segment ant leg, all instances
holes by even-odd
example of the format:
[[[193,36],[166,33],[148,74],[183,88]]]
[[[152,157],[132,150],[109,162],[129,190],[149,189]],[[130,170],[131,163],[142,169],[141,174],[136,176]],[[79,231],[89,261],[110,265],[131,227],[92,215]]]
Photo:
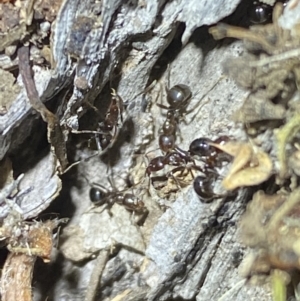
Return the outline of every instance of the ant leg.
[[[192,166],[190,166],[190,170],[200,171],[201,173],[205,174],[205,169],[204,171],[202,167],[195,164],[195,163],[194,161]],[[194,179],[193,172],[192,174],[192,175]]]
[[[136,222],[136,223],[138,226],[142,226],[144,223],[146,219],[149,214],[149,211],[146,207],[141,214],[139,218]]]
[[[137,97],[142,94],[145,94],[152,90],[155,86],[157,84],[157,80],[154,80],[149,86],[145,88],[142,92],[138,93],[135,97]]]
[[[175,175],[174,175],[175,173],[181,171],[180,176],[182,176],[185,169],[185,166],[181,166],[177,167],[168,172],[166,176],[169,178],[170,176],[172,179],[176,184],[179,189],[181,189],[182,188],[180,184],[180,183]]]
[[[109,215],[113,215],[110,212],[110,210],[109,205],[106,205],[102,207],[100,211],[96,210],[99,208],[98,206],[93,204],[94,205],[92,205],[83,213],[81,214],[88,214],[97,213],[101,214],[103,212],[107,209],[108,209]]]
[[[132,211],[130,216],[130,220],[131,224],[132,225],[136,226],[137,224],[135,220],[135,211]]]
[[[194,120],[197,117],[195,116],[199,116],[199,113],[204,106],[209,103],[211,99],[209,98],[201,104],[197,111],[193,116],[189,122],[187,122],[185,117],[183,118],[183,122],[187,125],[191,124]],[[206,95],[204,96],[203,96],[195,106],[191,109],[185,112],[185,115],[187,115],[195,110],[199,105],[202,100],[203,100]]]
[[[88,105],[88,107],[92,108],[94,111],[98,113],[99,110],[92,104],[87,100],[85,100],[84,103]]]
[[[224,76],[220,76],[218,80],[208,89],[196,104],[193,108],[187,111],[186,110],[186,115],[192,112],[199,106],[201,102],[207,95],[210,92],[217,86],[219,82],[225,78]],[[203,107],[205,105],[210,102],[210,98],[208,98],[199,108],[192,118],[191,119],[189,123],[190,124],[195,118],[199,113]],[[198,93],[197,91],[196,95]]]
[[[163,106],[162,100],[163,102],[162,97],[162,93],[163,95],[162,90],[162,83],[158,83],[160,84],[160,92],[158,97],[157,95],[155,102],[157,106],[164,109],[169,110],[169,107],[168,107],[164,105]],[[157,102],[159,96],[160,100],[160,103]],[[166,92],[168,91],[167,89]]]
[[[95,182],[89,182],[87,178],[85,176],[85,178],[87,181],[89,185],[93,187],[93,186],[98,187],[104,191],[104,193],[108,193],[111,191],[105,187],[105,186]]]
[[[124,191],[125,190],[118,190],[116,186],[115,179],[114,180],[115,175],[114,175],[112,170],[111,169],[111,174],[107,177],[109,178],[107,178],[110,185],[112,189],[112,191],[116,192],[117,193]],[[116,176],[125,182],[125,179],[118,175]]]
[[[169,110],[169,107],[166,106],[161,103],[156,103],[157,106],[164,109]]]
[[[145,180],[147,181],[148,179],[147,188],[146,188],[149,192],[150,190],[150,189],[152,182],[151,178],[150,173],[148,175],[147,171],[147,168],[150,162],[148,155],[150,153],[154,151],[148,151],[143,157],[144,161],[146,165],[145,173],[144,178],[144,182]]]

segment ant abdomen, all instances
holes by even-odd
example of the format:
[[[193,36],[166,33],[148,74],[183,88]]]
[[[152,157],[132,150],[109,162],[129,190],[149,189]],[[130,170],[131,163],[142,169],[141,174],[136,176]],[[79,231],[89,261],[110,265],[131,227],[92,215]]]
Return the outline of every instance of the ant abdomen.
[[[172,88],[167,91],[167,100],[170,106],[170,109],[177,109],[183,105],[192,95],[190,88],[186,85],[182,84],[179,84],[172,87]]]
[[[189,147],[189,151],[191,155],[193,155],[201,157],[209,157],[213,155],[216,151],[216,148],[210,145],[211,140],[207,138],[199,138],[192,141]]]
[[[104,192],[101,188],[95,187],[91,187],[89,195],[90,195],[90,199],[93,204],[97,206],[101,206],[105,204],[110,208],[114,203],[116,203],[125,207],[125,209],[129,210],[130,211],[141,212],[146,210],[144,202],[137,198],[134,194],[130,193],[118,192],[110,191]]]
[[[100,189],[96,187],[92,187],[89,192],[89,196],[92,203],[96,205],[100,206],[106,203],[106,193],[105,193]]]
[[[198,176],[194,179],[193,186],[194,190],[201,200],[202,201],[207,202],[211,200],[215,197],[216,197],[215,193],[213,191],[212,186],[213,178],[209,176]]]

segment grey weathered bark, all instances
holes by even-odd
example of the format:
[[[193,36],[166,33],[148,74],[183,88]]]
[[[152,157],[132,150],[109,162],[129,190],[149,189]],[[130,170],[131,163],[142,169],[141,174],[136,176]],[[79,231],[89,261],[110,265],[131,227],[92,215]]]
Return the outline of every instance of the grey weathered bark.
[[[58,199],[61,207],[65,207],[66,197],[69,193],[72,202],[70,208],[63,208],[61,214],[71,211],[71,220],[63,232],[60,249],[65,258],[57,256],[52,267],[41,267],[52,275],[54,267],[60,268],[59,278],[49,284],[41,279],[41,285],[37,284],[36,295],[37,300],[43,300],[50,294],[52,300],[83,300],[92,288],[88,286],[94,265],[92,258],[108,248],[121,248],[117,255],[106,263],[101,280],[101,300],[168,300],[176,298],[187,300],[271,300],[268,288],[248,286],[238,274],[236,259],[245,251],[238,241],[237,224],[248,197],[247,191],[241,191],[235,199],[219,199],[208,204],[200,202],[190,185],[178,192],[172,201],[159,195],[153,188],[147,195],[147,183],[134,187],[135,193],[139,193],[150,212],[142,228],[133,224],[131,215],[123,207],[114,205],[110,212],[101,208],[87,212],[90,205],[88,194],[90,185],[86,180],[109,186],[107,178],[107,166],[116,151],[121,157],[112,164],[110,171],[121,191],[126,185],[120,178],[131,177],[136,184],[145,176],[145,153],[158,149],[157,134],[163,121],[162,110],[153,103],[162,91],[158,83],[146,95],[146,99],[150,104],[144,111],[145,96],[140,95],[155,78],[164,85],[167,81],[167,64],[170,63],[170,85],[185,84],[191,88],[193,95],[189,108],[194,108],[180,125],[181,136],[180,147],[187,149],[192,140],[199,137],[215,138],[225,134],[236,139],[245,139],[243,128],[230,120],[232,114],[242,103],[247,93],[238,88],[232,80],[222,76],[222,63],[227,57],[238,56],[243,50],[242,42],[218,43],[208,36],[205,27],[213,24],[234,12],[240,0],[141,1],[89,1],[65,0],[61,6],[52,33],[52,47],[55,69],[50,71],[36,65],[34,77],[41,99],[45,102],[59,96],[59,116],[67,141],[72,130],[79,130],[79,118],[85,115],[90,103],[101,109],[103,101],[108,98],[107,85],[116,90],[123,100],[130,102],[126,114],[126,120],[131,120],[134,126],[129,142],[125,139],[116,147],[109,149],[103,161],[98,157],[79,164],[75,173],[76,181],[70,183],[67,172],[63,188],[64,194]],[[50,153],[33,166],[28,166],[21,188],[34,187],[23,197],[20,207],[24,210],[24,219],[35,217],[50,204],[61,185],[57,174],[52,174],[54,154]],[[29,135],[35,135],[36,131],[32,109],[22,88],[6,114],[0,117],[1,159],[8,153],[15,153]],[[89,151],[76,150],[75,159],[89,156]],[[182,42],[182,49],[176,45],[164,52],[173,40]],[[181,37],[177,37],[182,22],[185,27]],[[1,211],[1,218],[7,214],[7,208]],[[197,34],[194,30],[200,27],[205,28]],[[169,208],[164,212],[159,205]],[[118,79],[110,81],[118,73]]]

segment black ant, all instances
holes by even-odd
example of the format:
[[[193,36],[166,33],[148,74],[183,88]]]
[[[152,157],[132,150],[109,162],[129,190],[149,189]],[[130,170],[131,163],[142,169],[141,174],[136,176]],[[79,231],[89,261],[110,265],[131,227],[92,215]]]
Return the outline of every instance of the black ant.
[[[194,175],[192,170],[203,172],[203,169],[199,166],[195,164],[195,162],[188,152],[183,150],[176,146],[175,146],[174,150],[170,152],[163,156],[159,156],[152,159],[148,165],[146,169],[146,173],[149,177],[152,173],[163,170],[167,165],[176,167],[167,172],[163,178],[167,178],[171,177],[177,183],[180,188],[181,186],[177,178],[174,174],[180,172],[180,177],[182,177],[185,171],[191,174],[194,179]],[[153,179],[159,178],[158,176]]]
[[[211,169],[215,169],[215,167],[219,167],[221,162],[224,161],[228,161],[229,158],[223,152],[212,145],[210,144],[213,143],[218,144],[222,144],[228,141],[229,141],[229,137],[225,136],[221,136],[213,141],[207,138],[198,138],[192,141],[189,147],[189,152],[191,156],[196,157],[194,156],[199,157],[199,159],[205,162],[205,168]]]
[[[100,206],[106,204],[108,208],[112,207],[115,203],[124,206],[127,210],[132,211],[136,213],[145,213],[147,209],[146,208],[144,202],[138,198],[132,193],[126,193],[123,191],[119,191],[109,190],[103,186],[99,184],[95,184],[95,186],[91,187],[89,194],[91,202],[95,205]]]
[[[110,104],[103,121],[98,124],[98,130],[81,130],[77,131],[72,129],[72,133],[77,134],[93,134],[95,137],[88,139],[88,147],[91,148],[91,140],[95,141],[96,145],[97,153],[94,154],[88,157],[75,162],[70,165],[64,172],[66,172],[81,162],[87,161],[97,156],[104,155],[113,145],[117,138],[119,131],[120,124],[119,123],[119,119],[123,124],[123,119],[124,103],[121,97],[116,92],[113,88],[111,95],[112,95]],[[90,104],[97,113],[98,109]]]
[[[123,124],[123,116],[124,106],[122,98],[118,95],[114,89],[112,89],[112,96],[110,104],[103,121],[99,123],[99,135],[95,137],[95,139],[97,144],[97,148],[103,150],[109,146],[113,144],[117,137],[118,131],[119,119]]]
[[[175,147],[176,136],[176,132],[179,128],[180,119],[183,115],[188,114],[194,109],[187,111],[187,106],[192,96],[192,93],[190,89],[187,85],[181,84],[176,85],[169,89],[170,75],[170,69],[168,75],[168,84],[164,87],[167,95],[167,101],[170,106],[166,106],[160,103],[156,105],[167,110],[166,118],[161,129],[159,134],[159,148],[165,153],[172,151]],[[210,90],[214,88],[218,81]]]
[[[83,130],[77,131],[73,130],[72,133],[77,134],[94,134],[94,137],[89,140],[89,147],[90,145],[90,140],[94,139],[96,143],[97,150],[102,152],[101,154],[112,146],[116,139],[118,134],[118,130],[119,126],[123,123],[123,119],[124,103],[121,97],[116,92],[113,88],[112,91],[110,104],[106,112],[104,120],[98,124],[98,130],[92,131],[94,130]],[[96,112],[98,109],[92,106]]]
[[[146,170],[146,174],[149,175],[153,172],[161,170],[167,165],[177,166],[176,171],[175,168],[173,172],[182,171],[186,168],[182,165],[185,165],[192,160],[188,153],[182,150],[175,145],[176,137],[176,131],[179,123],[179,119],[183,114],[185,110],[189,100],[192,95],[190,88],[188,86],[181,84],[173,86],[171,89],[168,88],[169,84],[169,76],[168,79],[168,84],[165,88],[167,95],[167,101],[169,105],[168,107],[161,104],[157,104],[158,106],[167,110],[167,115],[162,127],[160,131],[159,140],[159,147],[163,152],[168,153],[164,156],[159,156],[151,160]],[[172,170],[169,174],[173,175]]]
[[[166,153],[170,151],[175,147],[176,133],[180,119],[186,111],[188,103],[192,96],[192,92],[188,86],[183,84],[179,84],[169,88],[170,82],[170,69],[168,69],[168,81],[166,86],[165,84],[165,90],[167,95],[166,99],[169,106],[166,106],[161,103],[156,103],[159,107],[167,110],[166,118],[160,131],[159,140],[159,146],[162,151]]]
[[[220,150],[213,146],[212,143],[219,144],[226,143],[230,138],[226,136],[221,136],[213,141],[207,138],[199,138],[192,141],[189,147],[189,151],[183,150],[176,146],[172,151],[163,156],[159,156],[152,159],[146,169],[146,173],[149,177],[153,173],[164,169],[167,165],[175,167],[165,175],[165,178],[171,177],[178,183],[177,177],[173,176],[176,172],[181,172],[181,177],[184,171],[190,172],[194,179],[193,184],[194,190],[201,200],[206,202],[216,198],[224,196],[214,192],[212,187],[218,175],[215,169],[216,167],[220,167],[223,161],[228,161],[229,157]],[[194,157],[197,157],[206,164],[204,167],[197,165],[194,160]],[[198,171],[202,174],[195,177],[192,170]]]
[[[187,106],[188,102],[192,95],[190,88],[186,85],[180,84],[181,85],[176,85],[169,89],[166,86],[167,97],[167,101],[169,104],[169,108],[161,104],[156,104],[160,107],[168,110],[167,113],[166,119],[163,124],[159,138],[159,146],[162,151],[165,152],[171,151],[175,145],[176,135],[176,131],[181,117],[185,111]]]
[[[225,195],[216,194],[215,192],[214,192],[212,187],[213,183],[216,179],[216,175],[212,173],[210,173],[203,176],[198,176],[194,179],[193,183],[193,187],[195,192],[203,202],[208,202],[215,198],[221,197]]]
[[[193,184],[194,190],[201,200],[206,202],[211,200],[214,198],[220,197],[223,195],[215,194],[212,187],[212,186],[217,177],[217,173],[215,170],[215,168],[220,166],[223,161],[228,161],[229,157],[220,150],[213,146],[211,143],[220,144],[227,142],[230,138],[226,136],[221,136],[213,141],[207,138],[199,138],[192,141],[189,147],[189,152],[191,156],[198,156],[200,160],[205,162],[204,172],[204,176],[197,176],[194,180]]]
[[[176,135],[176,130],[179,129],[178,126],[180,121],[180,117],[191,112],[193,110],[185,111],[188,104],[188,101],[192,96],[191,90],[188,86],[179,84],[173,87],[169,90],[166,87],[167,95],[167,100],[169,104],[169,108],[161,104],[157,105],[168,110],[167,113],[166,119],[160,131],[159,142],[159,148],[164,152],[169,152],[173,150],[178,146],[175,145]],[[213,86],[209,91],[213,89],[219,81],[213,85]]]
[[[183,115],[185,111],[188,104],[188,102],[192,96],[192,93],[190,89],[187,85],[182,84],[178,84],[169,89],[166,85],[165,89],[167,94],[167,101],[169,105],[168,107],[162,104],[156,104],[160,107],[167,110],[169,112],[167,113],[172,112],[176,119]]]
[[[192,160],[188,153],[188,152],[185,151],[180,149],[179,147],[175,147],[175,149],[171,152],[170,152],[163,156],[158,156],[152,159],[148,165],[146,169],[146,173],[149,177],[151,173],[159,171],[163,169],[166,165],[175,166],[181,166],[182,164],[186,164]]]

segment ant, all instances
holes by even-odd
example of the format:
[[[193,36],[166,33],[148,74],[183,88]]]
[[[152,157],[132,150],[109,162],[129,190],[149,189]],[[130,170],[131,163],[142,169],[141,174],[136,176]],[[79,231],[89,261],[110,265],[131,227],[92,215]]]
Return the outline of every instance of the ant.
[[[114,186],[111,180],[109,179],[110,184],[112,188],[111,191],[102,185],[97,183],[97,184],[94,183],[90,189],[89,193],[90,201],[96,206],[101,206],[106,204],[106,208],[111,208],[115,203],[121,205],[126,209],[133,212],[140,214],[144,214],[148,211],[143,201],[138,198],[132,193],[127,193],[124,191],[117,191]]]
[[[159,133],[159,147],[163,152],[167,153],[171,151],[175,148],[176,135],[176,131],[179,130],[179,124],[183,115],[186,115],[193,111],[199,104],[202,99],[202,97],[199,102],[194,108],[187,111],[187,107],[192,96],[191,88],[186,85],[182,84],[176,85],[169,89],[170,75],[170,70],[169,68],[168,77],[168,82],[165,86],[165,90],[167,95],[167,101],[170,106],[166,106],[161,103],[156,105],[167,110],[166,118],[161,129]],[[217,85],[221,78],[208,90],[210,91]]]
[[[124,103],[120,95],[119,96],[113,88],[112,91],[111,96],[111,101],[106,113],[103,121],[98,124],[98,130],[95,131],[91,130],[81,130],[79,131],[73,130],[72,133],[77,134],[94,134],[94,138],[93,138],[89,139],[89,147],[90,145],[90,140],[94,139],[96,143],[96,147],[98,151],[102,151],[101,155],[102,154],[113,145],[118,135],[119,119],[123,125],[123,119]],[[98,109],[92,106],[96,112]],[[96,154],[99,155],[99,153]]]
[[[163,124],[159,138],[159,146],[162,151],[165,152],[171,151],[175,146],[176,135],[176,131],[181,117],[185,111],[189,100],[191,98],[192,94],[189,87],[185,85],[181,84],[180,85],[176,85],[169,89],[166,86],[167,97],[167,101],[169,104],[169,108],[161,104],[156,104],[160,107],[168,110],[167,113],[166,119]]]
[[[162,151],[166,153],[170,151],[175,147],[176,133],[180,119],[186,112],[186,108],[192,96],[192,92],[188,86],[183,84],[179,84],[169,88],[170,82],[170,68],[168,68],[168,78],[167,85],[165,85],[165,90],[167,95],[166,99],[167,99],[168,106],[166,106],[161,103],[156,103],[159,107],[167,110],[166,118],[160,131],[159,140],[159,146]]]
[[[192,97],[192,93],[190,89],[187,85],[182,84],[178,84],[169,89],[167,85],[165,88],[167,95],[167,101],[169,105],[168,107],[162,104],[156,104],[160,107],[167,110],[167,113],[171,113],[176,117],[177,121],[181,115],[182,116],[184,113],[188,104],[188,102],[191,98]]]
[[[72,168],[77,165],[81,162],[87,161],[97,156],[103,155],[112,147],[118,136],[120,127],[119,120],[121,121],[121,126],[123,123],[123,118],[124,104],[123,100],[119,94],[113,89],[111,95],[112,95],[110,104],[105,116],[104,120],[98,124],[98,130],[72,130],[72,134],[92,134],[95,136],[88,140],[88,147],[91,148],[91,141],[94,140],[96,145],[96,153],[86,158],[77,161],[68,166],[64,171],[65,173]],[[90,104],[95,111],[98,112],[98,109]]]
[[[146,169],[146,173],[149,177],[151,173],[162,170],[166,165],[177,166],[177,167],[167,174],[175,178],[173,174],[180,170],[182,175],[187,165],[191,161],[194,163],[189,154],[175,145],[176,137],[176,131],[178,127],[179,120],[185,111],[189,100],[192,95],[190,88],[187,86],[182,84],[176,85],[169,89],[170,75],[170,69],[168,75],[168,84],[164,86],[167,94],[167,100],[169,107],[162,104],[156,104],[160,107],[167,110],[167,116],[160,131],[159,140],[159,147],[162,152],[166,153],[166,155],[157,157],[151,160]],[[191,170],[190,166],[189,170]]]
[[[194,179],[193,182],[193,186],[194,190],[201,200],[202,201],[207,202],[215,198],[225,196],[220,194],[216,194],[213,190],[212,186],[218,175],[215,169],[216,167],[220,167],[223,161],[228,161],[229,157],[220,150],[213,146],[212,143],[219,144],[226,143],[230,138],[226,136],[221,136],[213,141],[204,137],[193,140],[190,145],[188,151],[183,150],[177,146],[170,152],[163,156],[159,156],[152,159],[146,169],[146,173],[149,177],[153,173],[164,169],[166,165],[175,166],[172,170],[167,173],[165,177],[167,178],[171,176],[177,184],[179,183],[174,174],[181,171],[181,177],[184,171],[188,170]],[[205,164],[204,168],[198,165],[194,162],[194,157],[198,157]],[[192,170],[198,171],[202,174],[195,177]]]
[[[127,210],[132,211],[139,213],[141,213],[145,211],[145,207],[144,202],[137,198],[134,194],[121,192],[111,191],[107,190],[103,185],[97,184],[98,187],[95,186],[91,187],[89,194],[91,202],[95,205],[97,206],[101,206],[105,204],[109,207],[110,207],[115,203],[124,206]]]
[[[171,152],[170,152],[163,156],[158,156],[152,159],[146,169],[146,173],[149,177],[151,173],[159,171],[163,169],[166,165],[175,166],[181,166],[182,164],[186,164],[192,160],[194,162],[187,152],[183,150],[176,146],[175,145],[175,149]]]
[[[212,186],[217,177],[217,173],[215,170],[215,168],[220,166],[223,161],[228,161],[229,157],[222,152],[222,151],[211,145],[211,143],[220,144],[227,142],[230,138],[226,136],[221,136],[213,141],[207,138],[199,138],[192,141],[189,147],[189,152],[191,156],[198,156],[200,160],[205,162],[204,172],[204,176],[198,176],[194,179],[193,186],[194,190],[199,197],[202,201],[207,202],[214,198],[221,197],[222,195],[214,193]]]
[[[192,96],[191,89],[187,85],[181,84],[176,85],[169,89],[170,77],[170,68],[168,74],[168,82],[165,86],[165,90],[167,95],[167,101],[170,106],[166,106],[161,103],[156,103],[159,107],[167,110],[166,118],[161,129],[159,133],[159,147],[163,153],[167,153],[171,151],[175,148],[176,135],[176,131],[179,130],[179,124],[183,116],[191,112],[196,108],[187,111],[187,107]],[[215,83],[209,91],[213,89],[219,81]]]
[[[101,135],[95,137],[96,142],[98,150],[103,150],[107,148],[114,143],[117,137],[118,131],[118,125],[119,119],[123,124],[123,119],[124,103],[122,99],[116,92],[113,88],[112,91],[112,96],[110,104],[103,121],[99,123],[99,134]]]
[[[112,89],[111,97],[111,101],[106,113],[103,121],[99,123],[98,131],[81,131],[81,133],[90,133],[95,134],[95,138],[97,149],[102,151],[102,155],[104,150],[109,149],[114,143],[119,133],[119,128],[124,122],[123,117],[124,109],[128,108],[129,104],[133,102],[129,101],[124,102],[120,95],[115,91],[117,90]],[[153,88],[153,84],[152,84],[143,91],[139,93],[134,97],[136,97],[148,91]]]
[[[195,164],[195,162],[188,152],[183,150],[177,146],[175,146],[173,151],[170,152],[163,156],[159,156],[152,159],[148,165],[146,169],[146,175],[150,176],[153,173],[164,169],[167,165],[176,167],[169,171],[168,171],[164,178],[172,177],[176,184],[181,187],[177,178],[174,174],[180,171],[180,177],[182,177],[185,171],[191,174],[194,179],[194,175],[192,170],[203,172],[203,169],[199,166]],[[155,177],[156,180],[159,177]]]
[[[216,175],[212,173],[210,173],[203,176],[198,176],[194,179],[193,184],[194,191],[203,202],[208,202],[215,198],[221,197],[225,195],[217,194],[213,191],[212,185],[213,183],[216,179]]]
[[[199,159],[205,162],[205,168],[210,169],[215,169],[215,167],[219,167],[223,160],[224,161],[228,161],[228,156],[223,153],[223,152],[210,144],[214,143],[217,144],[221,144],[225,143],[230,140],[228,136],[221,136],[215,140],[211,140],[207,138],[198,138],[192,141],[189,147],[189,154],[194,157],[199,157]]]

